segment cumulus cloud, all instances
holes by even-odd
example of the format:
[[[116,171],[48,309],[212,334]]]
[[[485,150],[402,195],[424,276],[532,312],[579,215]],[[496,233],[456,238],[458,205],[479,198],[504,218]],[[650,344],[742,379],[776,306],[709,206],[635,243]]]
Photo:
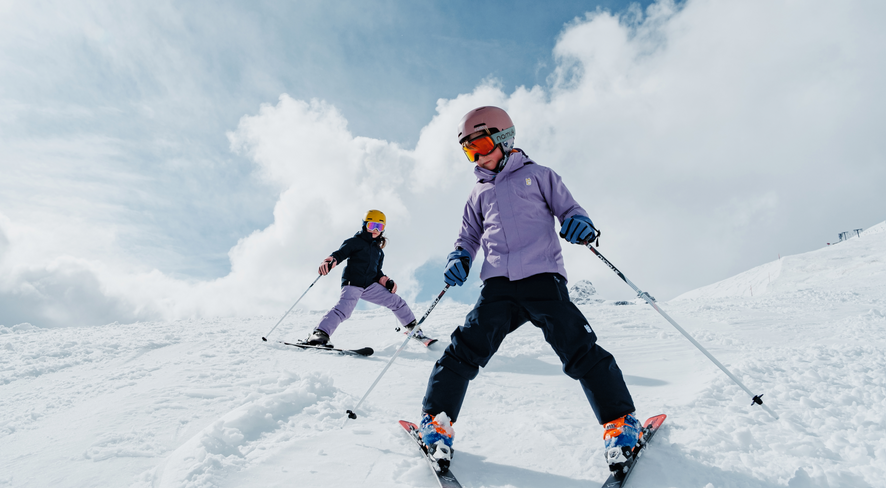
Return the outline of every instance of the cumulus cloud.
[[[101,263],[88,261],[70,256],[60,256],[44,261],[23,258],[27,255],[27,246],[20,245],[28,240],[4,215],[0,213],[0,325],[10,326],[26,322],[42,326],[54,327],[103,324],[117,321],[128,322],[161,317],[146,306],[117,293],[101,281],[100,274],[106,266]]]
[[[428,262],[439,261],[451,248],[475,177],[455,141],[455,124],[464,113],[479,105],[497,105],[509,111],[517,128],[517,145],[540,163],[555,168],[603,231],[601,251],[643,288],[664,299],[774,259],[777,254],[815,249],[846,225],[858,227],[882,221],[884,168],[883,95],[886,33],[877,22],[886,7],[879,4],[830,3],[689,1],[679,6],[664,0],[642,11],[635,7],[621,17],[598,10],[565,26],[554,51],[558,65],[546,87],[521,87],[509,93],[492,81],[482,83],[473,92],[438,101],[436,115],[422,130],[414,149],[350,133],[347,121],[333,105],[317,100],[298,100],[286,95],[246,117],[228,135],[232,151],[252,159],[257,174],[279,193],[272,224],[243,238],[230,250],[231,274],[211,281],[183,281],[155,271],[132,269],[121,272],[90,262],[67,261],[43,265],[41,273],[20,273],[0,291],[2,300],[49,276],[83,282],[85,301],[104,311],[94,321],[117,315],[129,317],[280,313],[313,281],[318,262],[358,229],[363,212],[373,207],[385,211],[389,220],[386,272],[397,280],[407,298],[414,298],[420,288],[442,286],[439,280],[420,284],[413,273]],[[571,246],[564,251],[571,280],[592,279],[601,295],[616,298],[631,292],[581,247]],[[337,278],[325,278],[303,301],[307,308],[325,308],[332,304],[339,290]],[[64,299],[63,286],[49,287],[49,301],[74,316],[86,313]],[[0,240],[0,260],[18,246],[29,244],[10,236]]]

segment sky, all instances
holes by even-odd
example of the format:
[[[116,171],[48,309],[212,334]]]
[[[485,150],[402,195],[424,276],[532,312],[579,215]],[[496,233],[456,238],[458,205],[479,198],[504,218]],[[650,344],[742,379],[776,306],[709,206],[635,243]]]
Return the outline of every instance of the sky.
[[[428,300],[442,289],[441,269],[456,237],[463,205],[475,179],[455,140],[455,124],[468,109],[489,104],[504,107],[516,122],[518,147],[557,172],[603,232],[600,251],[641,288],[664,300],[785,255],[808,251],[835,241],[840,233],[883,221],[886,144],[883,140],[886,32],[879,2],[689,1],[680,3],[574,2],[511,2],[508,7],[462,2],[193,2],[0,2],[0,296],[0,324],[28,323],[49,327],[221,315],[282,314],[315,278],[317,263],[357,230],[364,211],[379,207],[389,216],[386,270],[408,300]],[[626,298],[634,294],[587,251],[575,246],[563,249],[570,280],[590,279],[604,297]],[[300,306],[321,310],[335,303],[338,281],[320,280]],[[473,280],[448,296],[472,303],[480,283]]]

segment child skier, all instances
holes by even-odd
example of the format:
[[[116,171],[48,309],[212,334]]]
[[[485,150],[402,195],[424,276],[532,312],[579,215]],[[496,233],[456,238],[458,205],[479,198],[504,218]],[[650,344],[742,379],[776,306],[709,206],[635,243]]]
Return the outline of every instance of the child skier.
[[[480,276],[484,284],[478,301],[461,326],[452,333],[451,342],[432,370],[423,402],[420,429],[423,442],[444,472],[448,467],[452,456],[453,424],[457,419],[469,383],[488,362],[508,334],[528,321],[539,328],[562,362],[565,374],[579,381],[598,421],[604,425],[605,455],[613,471],[629,459],[640,435],[641,426],[633,414],[635,409],[621,372],[612,355],[596,344],[596,337],[586,319],[568,297],[565,267],[553,223],[555,216],[562,224],[560,236],[572,244],[585,244],[595,239],[596,231],[586,212],[575,200],[555,172],[534,162],[520,149],[514,149],[515,128],[508,114],[500,108],[486,106],[469,111],[461,120],[457,139],[471,163],[478,180],[465,206],[461,229],[444,271],[444,281],[451,286],[464,284],[478,249],[482,246],[485,257]]]
[[[382,272],[386,239],[383,235],[386,221],[385,215],[380,210],[369,210],[364,216],[362,229],[352,237],[344,241],[340,248],[324,259],[319,268],[320,275],[326,275],[341,262],[348,258],[348,262],[342,275],[342,287],[339,301],[322,319],[305,343],[313,345],[327,345],[332,334],[343,321],[349,318],[360,299],[389,308],[407,329],[415,327],[415,317],[405,301],[396,294],[397,284]]]

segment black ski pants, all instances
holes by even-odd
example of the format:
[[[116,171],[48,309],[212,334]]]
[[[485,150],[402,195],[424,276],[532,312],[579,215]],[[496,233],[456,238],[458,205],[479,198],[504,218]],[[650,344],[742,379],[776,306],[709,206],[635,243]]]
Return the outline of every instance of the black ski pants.
[[[596,343],[596,336],[584,316],[569,299],[565,279],[558,274],[545,273],[514,281],[501,277],[486,280],[474,309],[467,315],[464,325],[457,328],[451,335],[451,342],[435,365],[430,377],[423,403],[423,411],[434,416],[445,411],[453,422],[457,419],[470,381],[478,375],[480,367],[485,367],[498,349],[505,337],[525,323],[530,322],[542,330],[544,337],[559,357],[568,376],[579,381],[599,423],[605,423],[635,411],[632,399],[613,356]]]

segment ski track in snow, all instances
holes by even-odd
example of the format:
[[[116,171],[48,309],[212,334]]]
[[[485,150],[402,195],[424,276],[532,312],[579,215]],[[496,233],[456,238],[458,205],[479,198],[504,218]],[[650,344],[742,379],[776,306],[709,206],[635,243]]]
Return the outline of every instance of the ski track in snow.
[[[429,372],[470,307],[443,301],[426,321],[425,332],[441,341],[429,349],[411,342],[361,408],[342,430],[345,410],[354,406],[404,339],[388,310],[359,311],[332,337],[338,347],[374,347],[376,355],[363,359],[301,350],[259,339],[278,317],[222,318],[44,330],[24,324],[0,327],[0,487],[51,486],[209,487],[336,486],[433,487],[436,483],[395,420],[417,420]],[[636,300],[623,307],[599,298],[581,306],[604,347],[615,354],[643,418],[664,412],[670,416],[633,474],[631,487],[878,487],[886,475],[886,281],[886,224],[881,224],[844,243],[763,265],[660,305],[782,417],[775,421],[652,309]],[[602,454],[602,433],[577,383],[564,375],[558,360],[539,332],[528,323],[507,338],[497,355],[471,384],[456,430],[454,473],[466,487],[585,487],[599,485],[608,475]],[[294,311],[272,336],[271,340],[304,338],[323,312]],[[417,314],[425,312],[427,303],[413,307]]]

